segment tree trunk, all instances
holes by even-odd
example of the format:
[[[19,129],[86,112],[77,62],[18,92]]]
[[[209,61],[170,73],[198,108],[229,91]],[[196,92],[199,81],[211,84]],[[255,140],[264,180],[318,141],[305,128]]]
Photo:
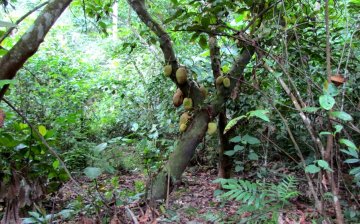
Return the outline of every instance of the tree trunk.
[[[13,198],[15,199],[7,200],[4,215],[2,219],[0,224],[21,224],[21,220],[19,216],[19,202],[17,198]]]
[[[218,133],[220,142],[219,151],[218,177],[221,178],[225,178],[227,179],[231,177],[232,166],[233,164],[232,158],[224,154],[225,151],[230,150],[233,148],[233,143],[232,145],[229,141],[229,136],[228,134],[224,135],[224,130],[226,126],[227,122],[226,113],[226,108],[224,108],[224,110],[219,114],[218,123]]]
[[[160,199],[166,198],[167,193],[169,189],[168,188],[177,183],[180,179],[182,174],[188,165],[195,152],[196,148],[205,136],[207,129],[207,125],[209,121],[209,115],[206,110],[202,110],[195,114],[191,123],[187,129],[182,135],[179,140],[178,144],[176,148],[172,153],[167,163],[160,173],[157,175],[153,181],[152,186],[150,186],[150,198],[155,200]],[[171,186],[167,186],[168,180],[168,175],[170,175],[170,184]]]

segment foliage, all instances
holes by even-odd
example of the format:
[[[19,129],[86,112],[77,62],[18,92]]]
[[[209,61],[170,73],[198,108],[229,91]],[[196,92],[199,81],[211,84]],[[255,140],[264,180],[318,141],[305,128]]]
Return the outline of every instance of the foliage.
[[[68,176],[62,168],[59,161],[53,158],[53,156],[43,144],[38,135],[34,133],[28,125],[18,121],[12,113],[5,113],[9,117],[14,117],[9,122],[5,122],[4,128],[0,129],[0,166],[1,198],[12,198],[11,193],[3,191],[7,188],[12,189],[19,194],[18,190],[26,193],[19,198],[21,206],[31,203],[31,200],[37,200],[41,197],[43,193],[49,193],[57,191],[60,186],[64,181],[68,180]],[[52,146],[56,146],[57,142],[55,130],[47,130],[45,126],[40,125],[37,127],[39,132],[48,142]],[[21,181],[21,187],[18,189],[17,181]],[[30,200],[30,195],[32,195]]]
[[[329,1],[331,57],[332,73],[344,76],[344,83],[337,86],[326,78],[324,7],[314,0],[306,1],[252,1],[210,0],[206,1],[178,0],[160,1],[145,1],[150,13],[170,35],[180,64],[189,68],[189,78],[209,89],[209,96],[205,102],[211,102],[216,96],[208,40],[209,34],[217,35],[220,52],[221,72],[226,75],[243,47],[251,42],[263,56],[255,54],[239,82],[239,87],[225,105],[229,121],[225,129],[225,134],[231,133],[230,142],[235,147],[227,148],[224,154],[233,158],[235,172],[245,174],[254,166],[264,164],[256,173],[256,177],[262,177],[262,171],[267,169],[266,164],[272,159],[281,166],[288,166],[284,155],[294,161],[289,168],[299,170],[312,177],[319,193],[324,191],[318,177],[326,171],[338,176],[344,173],[349,173],[355,185],[349,188],[357,193],[360,185],[360,163],[358,151],[360,114],[359,37],[359,0]],[[18,107],[62,157],[70,170],[79,175],[85,175],[93,181],[91,191],[96,191],[102,175],[110,173],[115,179],[118,171],[135,170],[153,174],[161,167],[176,145],[178,116],[183,108],[175,109],[171,103],[171,94],[177,90],[162,73],[162,57],[159,53],[159,41],[146,27],[129,8],[125,0],[119,0],[117,40],[110,36],[114,1],[75,0],[67,13],[52,30],[35,56],[30,59],[18,73],[16,80],[0,80],[0,87],[10,83],[10,91],[6,97]],[[32,180],[43,179],[53,191],[67,178],[57,161],[50,155],[34,133],[5,107],[6,112],[5,127],[0,129],[0,179],[7,184],[12,176],[11,169],[26,171],[25,177]],[[228,192],[221,194],[224,200],[240,200],[244,205],[241,211],[259,212],[264,220],[270,211],[275,216],[288,201],[297,196],[295,177],[288,177],[278,184],[267,184],[259,181],[233,180],[218,180]],[[73,201],[69,209],[77,212],[86,210],[93,215],[108,201],[115,200],[117,205],[124,204],[143,191],[143,183],[137,183],[140,190],[120,192],[114,178],[109,183],[113,188],[104,192],[105,201],[97,194],[94,201],[95,206],[87,204],[83,198]],[[307,117],[314,134],[322,144],[326,145],[328,137],[333,137],[336,159],[327,162],[311,140],[308,128],[304,125],[303,116]],[[24,8],[31,9],[37,1],[3,1],[1,3],[5,8],[5,13],[0,15],[1,22],[20,17],[15,12]],[[24,31],[31,25],[36,16],[29,16],[15,32],[1,43],[0,58],[11,49]],[[211,150],[218,147],[217,139],[213,138],[203,143],[209,149],[203,157],[210,164],[217,163],[217,153]],[[30,214],[29,222],[48,222],[49,214],[38,211]],[[294,101],[280,83],[281,78],[301,105],[301,109],[294,108]],[[300,153],[289,135],[289,129],[295,138]],[[209,214],[207,219],[211,221],[219,218]],[[260,15],[258,10],[263,7],[268,10]],[[5,33],[5,29],[0,27],[0,37]],[[269,72],[264,65],[272,68],[275,72]],[[336,183],[342,187],[347,183]],[[347,207],[345,200],[340,202]]]
[[[297,180],[292,176],[286,176],[279,184],[255,182],[251,182],[246,180],[228,179],[218,179],[213,182],[217,183],[221,183],[221,185],[226,192],[219,191],[215,193],[221,198],[225,200],[234,200],[239,201],[242,203],[238,211],[240,216],[246,212],[250,212],[252,216],[240,221],[243,223],[255,217],[259,220],[266,219],[269,212],[274,215],[284,208],[284,206],[290,203],[290,200],[295,198],[300,194],[297,190]],[[260,214],[261,217],[256,217]]]

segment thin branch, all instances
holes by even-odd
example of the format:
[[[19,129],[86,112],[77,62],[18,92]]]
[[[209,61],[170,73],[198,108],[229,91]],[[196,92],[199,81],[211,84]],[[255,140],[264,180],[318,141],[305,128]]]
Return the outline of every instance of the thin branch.
[[[283,0],[278,0],[278,1],[274,3],[270,6],[262,10],[260,13],[253,17],[252,21],[244,28],[240,31],[243,33],[255,23],[257,19],[263,15],[268,11],[274,7],[280,2]]]
[[[139,223],[136,217],[132,211],[130,210],[128,206],[125,206],[125,208],[128,213],[132,219],[134,224],[139,224]]]
[[[50,2],[46,1],[39,5],[34,8],[25,14],[16,21],[15,24],[18,25],[26,18],[34,12],[36,11]],[[7,36],[17,27],[15,26],[13,27],[11,27],[0,39],[0,43],[2,43]]]
[[[65,10],[72,0],[55,0],[50,2],[40,14],[37,18],[34,23],[25,33],[21,38],[0,60],[0,80],[13,79],[18,71],[31,56],[35,54],[40,45],[51,28],[62,13]],[[0,100],[2,98],[9,86],[10,85],[4,85],[0,92]]]
[[[22,113],[5,98],[3,98],[3,101],[13,110],[27,123],[32,130],[39,138],[42,143],[57,160],[58,160],[69,177],[77,186],[81,188],[80,184],[73,178],[70,172],[67,168],[64,162],[53,148],[49,145],[45,139],[40,133],[29,121]]]

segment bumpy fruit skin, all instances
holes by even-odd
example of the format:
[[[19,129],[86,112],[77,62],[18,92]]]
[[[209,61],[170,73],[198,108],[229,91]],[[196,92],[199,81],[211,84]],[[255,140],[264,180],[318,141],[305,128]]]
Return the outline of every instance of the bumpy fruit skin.
[[[222,84],[224,79],[224,76],[221,76],[217,77],[216,81],[216,85],[218,86]]]
[[[188,112],[184,112],[180,117],[180,125],[183,124],[187,124],[187,123],[191,117]]]
[[[209,125],[208,126],[207,133],[210,135],[214,134],[217,130],[217,124],[213,122],[211,122],[207,124]]]
[[[187,125],[185,124],[180,124],[179,131],[181,132],[185,132],[186,128],[187,130]]]
[[[199,88],[201,93],[204,98],[206,98],[206,97],[208,93],[207,89],[203,86],[201,84],[200,88]]]
[[[183,103],[185,110],[191,110],[193,106],[193,103],[191,98],[184,98]]]
[[[185,68],[183,67],[181,67],[177,69],[176,73],[176,77],[177,81],[179,84],[183,84],[186,83],[187,79],[187,72]]]
[[[164,73],[166,77],[169,77],[171,75],[172,71],[172,66],[171,65],[167,65],[165,66],[164,67]]]
[[[177,89],[177,90],[173,97],[173,104],[175,107],[179,107],[183,102],[183,94],[181,90],[179,89]]]
[[[223,79],[223,83],[224,87],[228,88],[228,86],[229,88],[231,83],[229,78],[227,77]]]

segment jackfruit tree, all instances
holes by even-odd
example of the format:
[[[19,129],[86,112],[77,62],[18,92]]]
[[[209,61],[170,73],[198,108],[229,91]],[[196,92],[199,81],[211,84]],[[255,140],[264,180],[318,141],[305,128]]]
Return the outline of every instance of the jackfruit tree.
[[[346,127],[345,135],[359,134],[358,121],[344,111],[356,111],[353,105],[360,104],[356,97],[346,101],[346,91],[359,91],[354,84],[360,79],[348,75],[356,73],[358,51],[351,49],[359,42],[353,43],[359,32],[354,31],[350,36],[345,29],[344,23],[356,23],[356,16],[341,20],[342,25],[330,24],[331,19],[339,19],[336,9],[337,5],[350,11],[351,4],[328,1],[319,2],[315,0],[308,1],[246,0],[237,1],[229,0],[207,0],[203,1],[183,0],[173,0],[169,2],[137,0],[127,0],[128,4],[138,17],[140,21],[137,28],[145,25],[147,35],[154,39],[155,47],[158,43],[163,56],[162,63],[161,78],[173,83],[175,92],[168,104],[182,110],[177,125],[179,140],[168,160],[151,181],[147,195],[150,200],[165,199],[173,188],[181,181],[181,177],[194,155],[199,144],[208,136],[218,139],[218,177],[230,178],[234,165],[233,155],[242,149],[237,143],[241,141],[245,144],[257,142],[247,134],[240,139],[235,129],[251,126],[250,120],[254,117],[261,118],[264,124],[256,130],[269,144],[272,130],[282,131],[294,149],[297,163],[303,169],[309,192],[319,213],[326,216],[322,195],[325,191],[330,193],[338,224],[344,223],[337,180],[337,156],[342,150],[339,145],[344,144],[352,149],[357,147],[338,137],[342,129]],[[0,102],[9,87],[11,81],[29,58],[34,55],[50,29],[72,0],[51,0],[38,6],[34,10],[45,6],[31,28],[26,31],[13,47],[0,58]],[[190,48],[197,43],[204,51],[210,68],[206,71],[207,82],[197,80],[196,69],[184,63],[174,43],[174,33],[190,35],[190,38],[182,38],[182,47]],[[3,196],[6,200],[6,211],[1,223],[20,223],[18,198],[13,196],[20,194],[19,181],[14,171],[9,188],[16,193]],[[117,13],[117,1],[106,1],[107,6],[96,11],[86,10],[84,1],[76,1],[78,6],[84,7],[84,13],[99,22],[100,30],[107,33],[106,24],[100,20],[111,14],[109,10],[115,5],[114,13]],[[300,139],[302,144],[308,146],[315,159],[310,162],[304,156],[303,150],[299,144]],[[1,36],[0,43],[14,30],[14,24],[3,23],[10,28]],[[151,7],[159,3],[167,6],[166,13],[160,13]],[[270,121],[266,114],[270,108],[273,111],[271,116],[277,119],[277,124],[266,124]],[[301,122],[302,127],[288,125],[290,117]],[[256,100],[245,98],[243,92],[259,96]],[[303,136],[294,136],[293,129],[300,129]],[[113,37],[116,42],[117,25],[113,29]],[[118,24],[118,15],[112,15],[115,24]],[[260,104],[257,100],[269,108],[256,108]],[[0,129],[4,118],[0,116]],[[351,88],[347,89],[346,83],[352,84]],[[283,113],[291,114],[286,118]],[[153,88],[163,88],[159,85]],[[8,4],[6,0],[1,4]],[[157,52],[155,48],[149,50]],[[353,154],[347,151],[348,156]]]

